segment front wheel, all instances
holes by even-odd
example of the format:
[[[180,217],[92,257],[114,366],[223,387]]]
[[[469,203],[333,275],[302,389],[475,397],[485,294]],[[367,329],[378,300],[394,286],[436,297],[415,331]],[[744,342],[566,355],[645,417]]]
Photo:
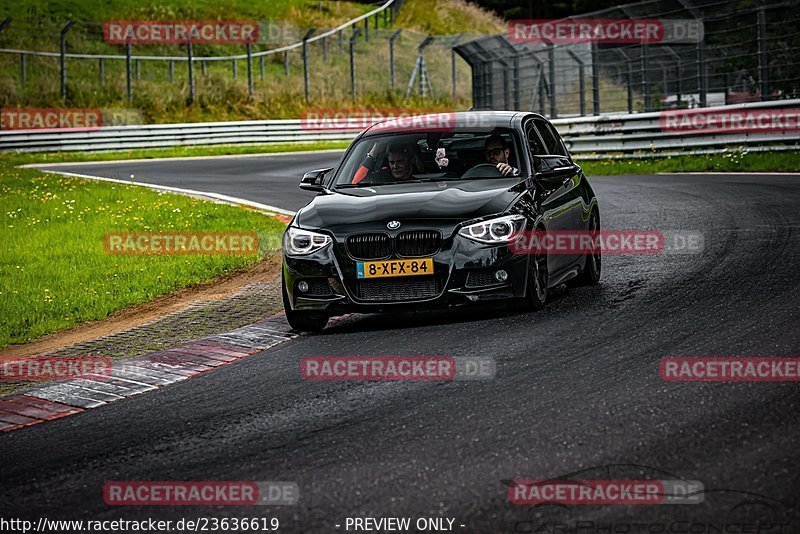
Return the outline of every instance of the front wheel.
[[[583,269],[579,275],[568,282],[571,287],[596,285],[599,281],[601,273],[601,247],[598,245],[597,240],[600,231],[599,218],[597,211],[593,210],[590,215],[589,225],[590,241],[590,247],[585,256],[585,261]]]
[[[323,330],[328,323],[329,317],[325,312],[313,311],[304,311],[292,310],[286,288],[285,281],[282,276],[282,295],[284,308],[287,320],[292,329],[299,331],[312,332],[319,332]]]
[[[538,253],[531,256],[528,269],[528,280],[525,301],[530,308],[537,310],[544,308],[547,300],[549,275],[547,264],[547,255],[544,253]]]

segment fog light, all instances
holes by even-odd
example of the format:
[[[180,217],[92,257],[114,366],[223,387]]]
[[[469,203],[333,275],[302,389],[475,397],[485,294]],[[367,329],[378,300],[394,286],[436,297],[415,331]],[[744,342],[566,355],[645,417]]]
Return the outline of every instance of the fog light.
[[[309,287],[308,283],[305,281],[300,281],[297,286],[298,290],[302,293],[304,293],[308,291]]]
[[[504,270],[497,270],[494,275],[496,279],[500,282],[502,282],[506,281],[508,277],[508,273]]]

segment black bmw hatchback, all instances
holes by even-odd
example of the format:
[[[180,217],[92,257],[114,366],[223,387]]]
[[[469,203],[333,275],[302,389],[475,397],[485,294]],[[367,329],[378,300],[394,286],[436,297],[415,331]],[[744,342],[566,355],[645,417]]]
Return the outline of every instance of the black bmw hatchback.
[[[549,288],[564,283],[583,285],[596,284],[600,276],[600,251],[593,249],[574,254],[520,254],[512,250],[511,243],[526,232],[600,231],[598,202],[580,167],[574,163],[556,129],[541,115],[522,112],[467,112],[393,119],[371,126],[354,140],[336,168],[306,172],[299,187],[320,193],[291,221],[283,237],[283,299],[288,322],[296,330],[318,331],[324,328],[330,317],[350,312],[368,313],[445,307],[509,298],[537,309],[545,305]]]

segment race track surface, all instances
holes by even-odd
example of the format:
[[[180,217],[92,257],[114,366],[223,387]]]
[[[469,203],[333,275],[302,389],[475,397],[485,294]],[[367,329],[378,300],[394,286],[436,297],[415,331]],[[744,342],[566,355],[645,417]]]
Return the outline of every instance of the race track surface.
[[[696,530],[650,530],[654,532],[708,532],[708,524],[772,522],[792,525],[762,532],[800,532],[800,424],[800,383],[666,383],[659,375],[659,361],[666,356],[797,356],[800,339],[800,213],[800,177],[775,175],[666,175],[593,178],[604,228],[702,231],[706,241],[702,254],[605,256],[600,286],[557,291],[545,311],[513,312],[500,307],[386,316],[353,315],[317,335],[307,335],[193,379],[75,416],[0,436],[0,500],[5,516],[85,519],[278,516],[283,532],[343,532],[346,517],[427,517],[455,517],[453,532],[563,532],[583,521],[583,532],[609,532],[599,526],[616,525],[611,532],[649,532],[633,525],[684,522],[706,526]],[[337,154],[194,162],[94,165],[60,170],[107,176],[135,173],[137,180],[230,194],[288,209],[298,209],[309,196],[294,187],[303,171],[335,163]],[[109,480],[274,480],[298,482],[302,494],[298,506],[205,509],[169,507],[125,508],[104,505],[101,488]],[[573,473],[580,479],[683,478],[704,483],[704,503],[689,505],[635,506],[535,506],[510,504],[505,488],[509,480],[554,478]],[[302,380],[298,364],[303,357],[338,355],[439,355],[492,357],[498,366],[495,380],[468,382],[316,382]]]

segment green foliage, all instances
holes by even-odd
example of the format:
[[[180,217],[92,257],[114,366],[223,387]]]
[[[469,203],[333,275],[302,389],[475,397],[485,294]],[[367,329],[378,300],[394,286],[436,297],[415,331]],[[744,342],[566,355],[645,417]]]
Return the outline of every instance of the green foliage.
[[[575,157],[576,162],[580,164],[587,176],[600,175],[643,174],[681,172],[800,172],[800,153],[795,151],[749,152],[745,150],[729,150],[719,154],[702,154],[659,157],[655,155],[650,157],[622,159],[581,160],[580,156]]]
[[[246,267],[260,260],[261,254],[245,256],[220,255],[111,255],[104,250],[104,237],[107,232],[220,231],[257,232],[262,243],[277,244],[284,225],[272,218],[257,212],[171,194],[163,194],[141,187],[43,174],[32,169],[14,168],[3,159],[0,163],[0,254],[0,314],[3,318],[0,328],[0,346],[29,341],[47,333],[72,327],[82,322],[104,318],[115,311]]]

